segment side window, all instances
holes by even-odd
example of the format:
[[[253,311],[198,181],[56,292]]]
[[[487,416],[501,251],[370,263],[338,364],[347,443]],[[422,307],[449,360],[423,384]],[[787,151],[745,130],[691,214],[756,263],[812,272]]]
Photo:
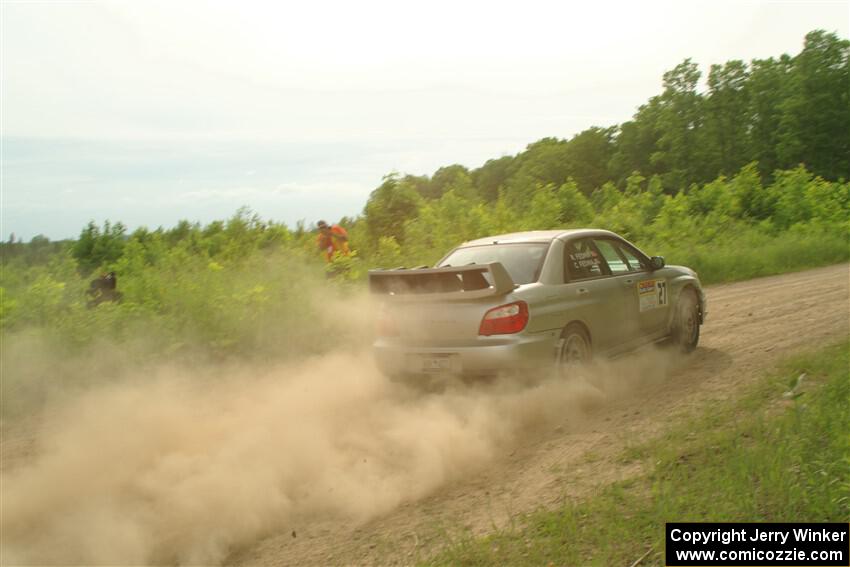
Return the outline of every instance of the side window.
[[[581,239],[568,242],[565,248],[565,256],[564,260],[565,268],[565,281],[573,281],[583,279],[598,277],[606,274],[607,272],[601,257],[590,239]]]
[[[612,241],[603,239],[593,240],[596,246],[608,265],[612,274],[616,275],[626,273],[632,271],[626,260],[619,252],[616,246]]]
[[[649,266],[637,255],[637,252],[625,243],[617,243],[618,248],[626,259],[630,267],[635,271],[648,270]]]

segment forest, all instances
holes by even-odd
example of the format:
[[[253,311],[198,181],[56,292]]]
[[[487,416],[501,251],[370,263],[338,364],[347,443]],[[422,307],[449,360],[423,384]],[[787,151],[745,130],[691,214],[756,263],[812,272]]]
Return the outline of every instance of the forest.
[[[511,231],[594,226],[618,232],[649,254],[664,255],[668,263],[688,265],[698,271],[704,283],[729,281],[846,261],[850,255],[850,41],[824,31],[812,31],[798,55],[711,65],[704,84],[697,62],[687,59],[663,75],[661,92],[638,107],[632,119],[619,125],[592,127],[567,139],[552,137],[535,141],[516,155],[493,158],[476,169],[450,164],[427,176],[390,172],[370,195],[360,216],[337,220],[349,231],[353,252],[326,265],[315,244],[316,230],[302,221],[292,228],[243,208],[227,219],[204,224],[187,219],[170,228],[128,230],[119,220],[87,224],[75,241],[53,242],[40,235],[27,242],[3,242],[0,281],[0,325],[7,342],[37,336],[52,349],[72,355],[104,338],[127,344],[144,335],[146,344],[136,352],[141,359],[165,355],[271,358],[322,351],[340,340],[333,317],[316,317],[317,305],[331,298],[345,298],[362,290],[368,269],[432,264],[451,248],[468,239]],[[86,292],[93,276],[110,271],[116,272],[122,301],[88,306]],[[330,280],[324,276],[328,268],[343,274]]]

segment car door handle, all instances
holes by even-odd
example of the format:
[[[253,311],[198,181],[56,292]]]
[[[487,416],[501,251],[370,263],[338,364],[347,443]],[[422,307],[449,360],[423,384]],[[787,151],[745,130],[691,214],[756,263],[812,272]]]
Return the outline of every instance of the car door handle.
[[[588,294],[590,290],[587,288],[578,288],[577,290],[577,294],[580,295]]]
[[[628,287],[634,284],[635,280],[634,280],[630,278],[628,279],[623,280],[623,285]]]

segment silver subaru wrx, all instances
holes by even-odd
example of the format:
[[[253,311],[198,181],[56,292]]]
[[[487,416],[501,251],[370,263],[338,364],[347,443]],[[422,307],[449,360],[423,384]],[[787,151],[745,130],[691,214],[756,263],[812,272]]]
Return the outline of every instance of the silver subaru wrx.
[[[696,273],[687,267],[666,266],[662,257],[649,257],[620,236],[597,228],[553,231],[534,231],[494,236],[467,242],[448,253],[434,268],[369,271],[370,289],[381,301],[374,351],[380,369],[391,376],[435,374],[491,375],[507,370],[562,368],[589,361],[593,356],[613,356],[652,342],[671,340],[687,353],[698,344],[700,327],[706,316],[705,295]]]

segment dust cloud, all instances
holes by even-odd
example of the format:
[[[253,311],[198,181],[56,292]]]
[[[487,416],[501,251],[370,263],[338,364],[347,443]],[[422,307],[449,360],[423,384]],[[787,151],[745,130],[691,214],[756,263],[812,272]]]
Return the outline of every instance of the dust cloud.
[[[148,373],[110,385],[101,385],[51,408],[41,426],[35,453],[25,462],[2,472],[2,564],[215,564],[264,537],[330,518],[359,524],[429,494],[442,485],[492,465],[514,445],[534,437],[543,428],[575,420],[607,400],[627,395],[649,380],[661,380],[673,362],[652,352],[622,363],[598,366],[586,379],[567,381],[551,376],[520,380],[510,377],[470,383],[452,379],[429,389],[390,381],[376,370],[368,350],[357,349],[261,369],[207,366],[197,368],[163,365]]]

